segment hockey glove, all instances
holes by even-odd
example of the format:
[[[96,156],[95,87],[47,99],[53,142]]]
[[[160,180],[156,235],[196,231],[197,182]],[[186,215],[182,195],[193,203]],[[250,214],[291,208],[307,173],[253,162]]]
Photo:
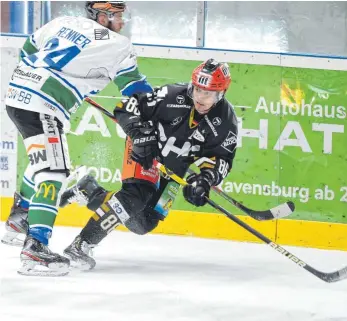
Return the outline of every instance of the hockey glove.
[[[153,165],[153,161],[156,157],[160,155],[160,151],[158,146],[158,142],[156,136],[155,128],[151,124],[150,122],[140,122],[137,124],[137,128],[134,128],[129,135],[132,140],[133,145],[132,150],[131,158],[138,163],[146,170],[150,169]]]
[[[215,180],[215,176],[212,169],[202,169],[200,174],[195,173],[188,176],[186,180],[188,185],[184,186],[183,191],[184,198],[190,203],[196,206],[202,206],[206,204],[206,200],[205,196],[209,197],[210,188],[214,185]]]

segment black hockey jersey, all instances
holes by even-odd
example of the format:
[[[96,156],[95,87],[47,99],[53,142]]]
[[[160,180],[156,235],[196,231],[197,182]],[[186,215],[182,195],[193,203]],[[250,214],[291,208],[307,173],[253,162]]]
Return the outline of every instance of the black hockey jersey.
[[[193,101],[188,94],[188,84],[173,84],[157,88],[151,93],[134,95],[138,102],[137,106],[124,102],[116,107],[114,113],[122,127],[122,119],[137,115],[139,115],[143,121],[152,121],[157,129],[159,146],[162,156],[161,162],[168,168],[175,172],[179,176],[183,177],[189,167],[194,161],[200,167],[214,167],[221,175],[221,179],[225,178],[232,166],[232,163],[235,156],[237,141],[237,119],[235,113],[231,104],[224,98],[220,101],[205,115],[201,115],[195,111]]]

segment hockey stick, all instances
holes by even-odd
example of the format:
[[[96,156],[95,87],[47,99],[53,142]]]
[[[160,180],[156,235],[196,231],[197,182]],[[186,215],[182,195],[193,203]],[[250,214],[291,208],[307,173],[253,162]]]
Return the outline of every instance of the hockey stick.
[[[337,271],[332,272],[328,273],[322,272],[314,268],[303,261],[279,245],[271,241],[270,239],[263,235],[223,208],[207,197],[206,196],[207,203],[222,213],[234,222],[246,230],[278,252],[292,261],[302,268],[324,281],[330,283],[339,281],[347,278],[347,266]],[[185,180],[178,176],[168,169],[162,164],[158,162],[156,166],[162,173],[167,175],[181,185],[187,185],[187,182]]]
[[[271,209],[263,211],[256,211],[248,208],[235,200],[222,191],[217,187],[213,187],[213,190],[218,194],[251,217],[259,221],[269,220],[281,218],[285,217],[289,215],[294,211],[295,207],[294,203],[290,201],[282,204]],[[110,118],[116,122],[114,115],[112,114],[99,104],[90,98],[88,97],[84,99],[87,102]],[[195,173],[190,169],[188,169],[189,174]]]
[[[268,210],[260,211],[253,210],[243,205],[224,192],[219,188],[217,186],[213,186],[212,188],[214,192],[215,192],[226,200],[231,203],[236,207],[251,217],[256,220],[261,221],[276,219],[282,218],[287,216],[293,213],[295,209],[294,203],[290,201],[286,202]],[[193,174],[195,173],[192,169],[188,169],[188,174]]]
[[[106,99],[125,99],[129,97],[125,96],[105,96],[98,94],[92,94],[94,95],[89,95],[89,97],[94,97]]]
[[[110,112],[90,98],[88,97],[87,96],[84,100],[97,109],[103,113],[114,121],[117,122],[115,116]]]

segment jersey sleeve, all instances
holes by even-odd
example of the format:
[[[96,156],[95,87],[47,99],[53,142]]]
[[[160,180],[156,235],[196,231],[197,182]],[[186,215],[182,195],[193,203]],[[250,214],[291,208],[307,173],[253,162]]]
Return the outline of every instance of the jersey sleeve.
[[[165,98],[167,94],[167,86],[155,88],[153,92],[147,93],[140,93],[134,95],[128,99],[124,99],[117,104],[114,110],[114,115],[117,121],[122,128],[126,134],[132,126],[132,124],[137,122],[144,121],[155,121],[156,115],[161,103]]]
[[[212,168],[216,171],[218,178],[215,185],[217,185],[226,177],[231,170],[236,153],[237,143],[237,138],[238,132],[237,123],[230,121],[228,126],[224,126],[223,130],[219,131],[218,136],[205,143],[201,157],[194,163],[201,169],[206,168]]]
[[[29,56],[38,52],[38,48],[37,48],[35,40],[33,38],[33,34],[26,39],[26,40],[21,50],[20,54],[20,58],[22,59],[25,57]]]
[[[134,48],[130,41],[126,39],[123,44],[124,46],[122,51],[120,54],[120,58],[115,65],[112,71],[113,80],[119,89],[122,95],[131,97],[134,94],[142,92],[150,92],[153,90],[150,84],[146,81],[146,76],[141,74],[139,71],[137,63],[137,56]]]
[[[63,19],[65,17],[61,17],[53,20],[49,22],[40,28],[27,38],[22,48],[20,53],[21,59],[36,53],[45,46],[47,40],[46,38],[50,36],[50,30],[52,26],[56,24],[59,20]]]
[[[116,105],[114,110],[114,114],[116,118],[123,114],[127,117],[138,116],[145,121],[154,119],[160,104],[164,101],[167,95],[168,91],[167,86],[154,88],[153,92],[147,93],[142,93],[134,94],[130,99],[124,99]]]

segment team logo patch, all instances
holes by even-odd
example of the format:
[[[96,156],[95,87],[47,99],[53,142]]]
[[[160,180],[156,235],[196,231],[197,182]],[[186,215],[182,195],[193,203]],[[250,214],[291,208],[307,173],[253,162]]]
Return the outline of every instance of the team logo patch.
[[[182,120],[182,117],[180,116],[176,118],[170,123],[172,126],[178,125]]]
[[[94,29],[95,40],[106,40],[110,39],[109,32],[109,30],[107,29]]]
[[[199,129],[196,129],[193,134],[192,137],[197,140],[201,142],[204,142],[205,140],[204,136],[197,130]]]
[[[236,146],[237,142],[237,136],[231,131],[229,131],[228,135],[224,141],[221,146],[225,149],[230,152],[233,152]]]
[[[185,97],[181,95],[178,95],[176,98],[177,103],[179,104],[183,104],[185,101]]]
[[[217,117],[216,117],[212,120],[212,124],[216,126],[219,126],[222,122],[221,118]]]

